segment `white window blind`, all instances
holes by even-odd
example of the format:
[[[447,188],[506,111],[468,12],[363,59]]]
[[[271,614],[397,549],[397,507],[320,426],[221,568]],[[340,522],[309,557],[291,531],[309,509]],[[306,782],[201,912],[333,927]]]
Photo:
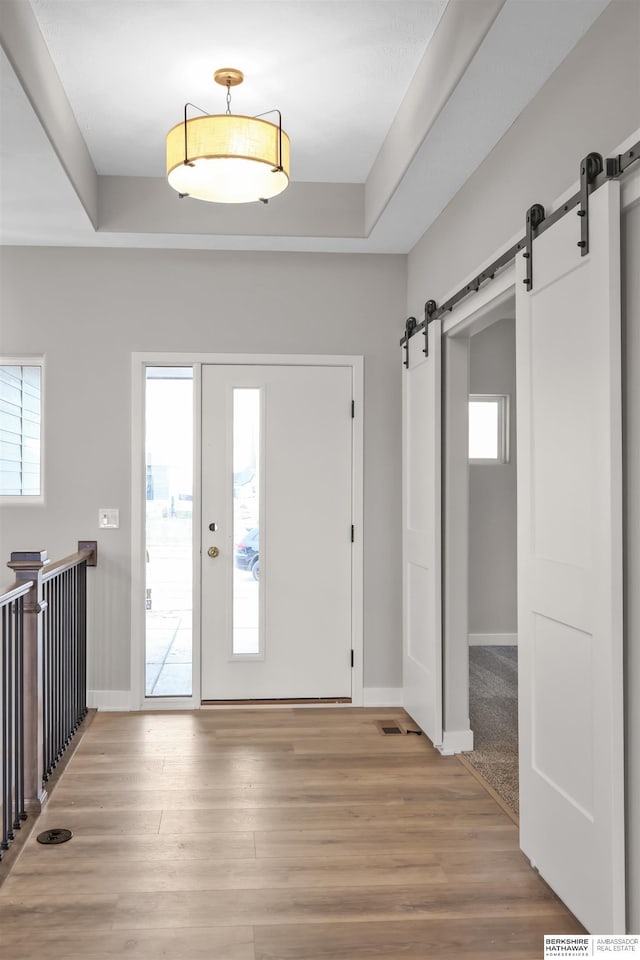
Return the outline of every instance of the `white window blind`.
[[[37,364],[30,365],[6,363],[0,366],[0,496],[36,497],[41,495],[41,408],[42,366]]]

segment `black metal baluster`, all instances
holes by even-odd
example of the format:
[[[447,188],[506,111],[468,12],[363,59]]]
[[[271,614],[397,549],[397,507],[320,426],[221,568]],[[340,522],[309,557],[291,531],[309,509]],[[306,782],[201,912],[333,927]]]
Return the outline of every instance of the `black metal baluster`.
[[[70,597],[69,601],[71,624],[71,665],[69,681],[70,686],[71,714],[71,727],[72,735],[75,734],[78,724],[77,693],[77,606],[76,602],[77,592],[77,566],[72,569]]]
[[[43,586],[43,599],[47,606],[42,615],[43,661],[43,673],[42,677],[43,687],[43,772],[43,782],[48,781],[49,771],[50,743],[51,734],[50,711],[51,669],[50,646],[50,615],[51,611],[50,602],[50,586],[47,581]]]
[[[70,668],[69,681],[70,703],[70,729],[73,736],[77,728],[77,709],[76,696],[77,688],[76,684],[77,666],[77,623],[75,599],[77,595],[77,566],[70,571],[71,578],[69,604],[71,630],[70,635]]]
[[[49,734],[49,745],[47,763],[47,777],[51,774],[53,764],[55,731],[54,718],[55,663],[54,626],[55,628],[54,585],[52,580],[47,585],[49,606],[46,612],[48,623],[49,682],[47,691],[48,699]]]
[[[64,605],[64,577],[57,577],[58,591],[58,603],[59,615],[58,638],[59,662],[58,687],[58,738],[56,762],[58,762],[64,751],[65,732],[64,723],[64,684],[65,662],[64,633],[65,616]]]
[[[55,581],[56,587],[56,608],[57,612],[56,623],[56,657],[57,661],[56,682],[56,740],[55,767],[62,753],[63,742],[62,699],[61,692],[63,676],[62,637],[62,611],[60,578],[58,576]]]
[[[57,580],[53,579],[51,583],[52,607],[51,625],[52,635],[52,683],[51,687],[52,717],[52,750],[50,772],[55,768],[58,745],[58,674],[59,670],[58,661],[58,616],[59,618]]]
[[[79,625],[81,634],[80,637],[80,662],[79,669],[81,718],[87,715],[87,662],[86,639],[86,562],[83,562],[80,566],[79,602],[80,606],[80,612]]]
[[[50,597],[49,582],[43,584],[43,599],[48,604],[42,616],[43,656],[43,769],[42,774],[43,782],[48,781],[49,771],[50,745],[51,728],[50,719],[50,689],[51,685],[50,662]]]
[[[7,681],[6,685],[7,697],[7,708],[6,712],[7,722],[7,760],[6,765],[7,787],[7,841],[14,840],[13,821],[14,792],[13,773],[14,707],[14,690],[15,686],[14,665],[14,641],[13,618],[9,615],[7,623],[7,654],[6,671]]]
[[[81,672],[82,664],[82,634],[81,611],[81,598],[82,578],[84,563],[76,567],[76,585],[75,600],[76,622],[76,671],[75,675],[76,691],[76,712],[77,726],[82,722],[83,712]]]
[[[7,660],[8,628],[8,609],[5,605],[2,609],[2,749],[2,837],[0,841],[0,849],[5,850],[9,847],[8,830],[8,813],[10,806],[10,795],[8,791],[9,780],[7,770],[10,752],[9,747],[7,713],[7,691],[8,683]]]
[[[68,605],[69,588],[68,581],[68,571],[65,571],[61,578],[62,602],[62,651],[63,663],[61,692],[62,696],[62,749],[65,750],[70,740],[70,731],[68,713],[68,687],[69,665],[69,628]]]
[[[53,581],[47,583],[48,608],[46,612],[48,632],[48,658],[49,664],[47,693],[49,734],[48,741],[47,772],[47,777],[51,774],[53,757],[53,750],[55,733],[54,722],[54,698],[55,676],[54,647],[54,620],[55,614]]]
[[[24,745],[24,621],[23,617],[24,607],[23,597],[19,597],[13,605],[15,624],[16,652],[16,725],[15,776],[15,797],[16,803],[14,827],[20,830],[22,821],[26,819],[25,802],[25,768]]]
[[[73,637],[74,629],[72,599],[73,599],[73,567],[67,573],[67,591],[66,600],[67,622],[67,635],[66,639],[67,655],[67,671],[65,679],[66,698],[67,702],[66,713],[66,744],[68,745],[72,738],[74,730],[73,703],[73,667],[74,663],[73,652]]]
[[[77,568],[76,579],[76,610],[77,632],[77,653],[76,676],[76,687],[77,721],[79,725],[82,721],[83,713],[82,688],[82,632],[81,609],[81,596],[82,578],[84,563]]]

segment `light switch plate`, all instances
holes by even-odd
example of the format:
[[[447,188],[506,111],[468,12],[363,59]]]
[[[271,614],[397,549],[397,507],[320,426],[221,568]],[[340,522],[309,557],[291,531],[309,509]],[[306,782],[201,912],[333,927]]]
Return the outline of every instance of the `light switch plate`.
[[[99,528],[104,529],[115,529],[119,528],[119,508],[99,508]]]

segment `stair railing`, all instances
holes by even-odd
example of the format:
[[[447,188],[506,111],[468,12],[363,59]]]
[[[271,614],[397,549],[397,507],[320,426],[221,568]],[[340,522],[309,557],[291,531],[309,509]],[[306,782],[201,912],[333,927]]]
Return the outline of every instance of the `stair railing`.
[[[86,713],[86,567],[97,565],[97,545],[95,541],[80,541],[77,553],[56,562],[48,561],[46,550],[13,552],[9,564],[17,581],[0,596],[2,636],[0,697],[2,730],[1,796],[2,806],[2,834],[0,838],[0,858],[31,810],[38,812],[47,795],[45,784],[67,748]]]

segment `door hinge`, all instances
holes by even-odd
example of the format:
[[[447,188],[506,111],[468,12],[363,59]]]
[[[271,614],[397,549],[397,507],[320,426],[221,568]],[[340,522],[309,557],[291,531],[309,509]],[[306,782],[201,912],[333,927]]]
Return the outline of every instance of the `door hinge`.
[[[351,542],[353,543],[355,540],[355,529],[353,523],[351,526]]]
[[[355,650],[351,649],[350,656],[351,667],[353,668],[354,666],[354,651]]]
[[[352,400],[351,407],[351,417],[354,418],[355,416],[355,400]]]

